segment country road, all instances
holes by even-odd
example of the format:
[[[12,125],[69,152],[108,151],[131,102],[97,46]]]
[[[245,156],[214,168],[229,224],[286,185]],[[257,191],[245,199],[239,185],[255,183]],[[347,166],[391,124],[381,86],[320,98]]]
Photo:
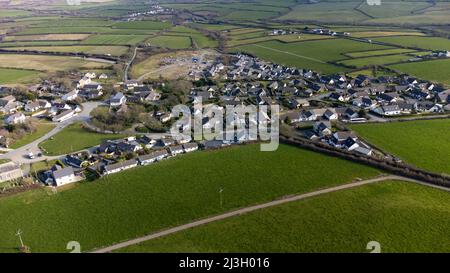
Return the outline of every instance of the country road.
[[[61,156],[47,156],[37,157],[33,159],[29,159],[26,155],[31,152],[35,154],[41,153],[38,144],[50,138],[61,131],[66,127],[76,122],[87,122],[90,118],[90,112],[102,103],[98,102],[88,102],[83,104],[83,110],[77,115],[63,122],[59,123],[55,123],[56,127],[52,130],[43,136],[39,138],[28,144],[21,147],[0,155],[0,159],[9,159],[12,161],[23,164],[24,163],[31,163],[39,161],[56,159]]]
[[[214,222],[237,216],[258,210],[267,208],[316,196],[329,193],[352,188],[388,180],[398,180],[411,182],[447,191],[450,191],[450,189],[448,188],[433,185],[420,181],[400,176],[392,175],[387,175],[371,179],[360,181],[350,183],[319,190],[287,197],[277,200],[257,205],[246,207],[222,214],[195,221],[190,223],[171,228],[134,239],[115,244],[108,247],[93,250],[92,253],[106,253],[154,239],[192,228]]]

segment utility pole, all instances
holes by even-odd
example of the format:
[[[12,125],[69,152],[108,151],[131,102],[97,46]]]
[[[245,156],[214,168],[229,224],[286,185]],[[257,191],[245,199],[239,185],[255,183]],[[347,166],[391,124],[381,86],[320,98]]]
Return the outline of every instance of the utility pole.
[[[23,241],[21,236],[22,232],[21,229],[19,229],[16,234],[17,237],[18,235],[21,244],[21,248],[25,247],[24,246]]]

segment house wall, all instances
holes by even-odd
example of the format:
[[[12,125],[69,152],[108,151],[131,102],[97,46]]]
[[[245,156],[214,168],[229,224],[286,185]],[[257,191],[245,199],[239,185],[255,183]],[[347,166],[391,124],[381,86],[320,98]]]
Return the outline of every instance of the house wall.
[[[6,172],[1,172],[0,175],[0,183],[16,179],[23,177],[23,173],[21,169],[19,168]]]

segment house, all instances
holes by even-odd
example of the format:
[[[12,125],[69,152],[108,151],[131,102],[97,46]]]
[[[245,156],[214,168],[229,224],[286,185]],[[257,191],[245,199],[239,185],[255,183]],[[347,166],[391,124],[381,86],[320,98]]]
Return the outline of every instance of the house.
[[[25,105],[24,110],[27,112],[35,112],[42,108],[41,107],[40,103],[37,101],[30,101]]]
[[[335,133],[331,136],[330,143],[331,144],[336,147],[343,147],[343,146],[349,137],[355,140],[357,139],[356,135],[353,132],[349,131],[339,131]]]
[[[308,139],[310,140],[314,140],[319,138],[319,136],[317,136],[313,130],[306,130],[303,132],[303,136]]]
[[[154,139],[153,139],[146,135],[143,136],[137,139],[138,142],[142,144],[145,148],[149,149],[153,147],[156,143],[157,141]]]
[[[173,146],[169,147],[169,151],[172,156],[175,156],[184,152],[183,146],[181,145],[176,145],[178,146]]]
[[[80,159],[81,158],[75,155],[67,155],[65,159],[66,164],[76,168],[81,168],[85,167],[88,163],[88,161]]]
[[[192,152],[198,150],[198,148],[199,148],[197,143],[188,143],[181,145],[183,146],[184,152],[189,153],[187,152]]]
[[[12,114],[6,117],[5,119],[5,123],[11,125],[24,123],[26,119],[25,115],[22,113],[19,112]]]
[[[54,165],[58,167],[52,168],[52,175],[56,186],[60,186],[75,182],[76,182],[76,177],[75,175],[72,167],[67,167],[63,168],[58,165]]]
[[[335,92],[334,92],[330,94],[329,97],[330,100],[344,102],[345,100],[345,99],[342,95]]]
[[[9,163],[0,164],[0,183],[16,179],[22,178],[23,174],[22,170],[19,165],[13,162],[7,162]]]
[[[392,104],[390,105],[383,105],[375,108],[371,111],[377,114],[385,116],[390,116],[399,115],[402,113],[398,104]]]
[[[126,102],[126,98],[123,93],[119,92],[115,94],[115,95],[110,98],[110,106],[115,107],[120,106]]]
[[[395,92],[390,92],[392,93],[383,93],[378,95],[377,98],[378,100],[382,102],[393,103],[397,102],[401,99],[399,94]]]
[[[137,166],[137,162],[136,159],[131,159],[129,160],[112,164],[104,166],[103,175],[106,175],[119,172],[125,170],[136,167]]]
[[[63,101],[70,101],[75,100],[78,96],[79,91],[78,89],[74,89],[74,90],[68,93],[63,95],[61,98]]]
[[[55,122],[62,122],[67,120],[71,118],[76,115],[76,112],[74,110],[70,109],[62,112],[54,117],[53,117],[52,121]]]
[[[99,79],[108,79],[108,75],[107,75],[103,73],[99,76]]]
[[[91,79],[91,78],[84,76],[86,77],[84,77],[78,81],[77,86],[77,88],[83,88],[86,84],[90,84],[92,82]]]
[[[165,149],[157,151],[151,153],[147,155],[140,156],[139,155],[138,160],[141,165],[147,165],[157,161],[159,161],[167,157],[168,157],[169,154]]]
[[[367,156],[371,156],[372,154],[372,149],[366,144],[357,139],[355,139],[351,137],[350,137],[344,142],[343,147],[343,148],[349,151],[352,151],[357,152],[363,154]]]
[[[330,121],[335,120],[339,119],[338,118],[338,114],[333,110],[335,109],[328,109],[324,112],[323,117],[326,119]]]
[[[439,102],[444,103],[450,103],[450,89],[443,91],[439,93],[438,93],[437,97],[438,97]]]
[[[331,129],[332,127],[330,122],[328,121],[322,121],[320,122],[315,122],[313,126],[313,129],[315,133],[322,137],[325,136],[331,135],[332,133]]]
[[[8,96],[7,96],[0,98],[0,105],[1,107],[5,107],[7,104],[12,103],[16,101],[16,98],[14,96],[10,95]]]
[[[160,146],[164,147],[168,146],[173,145],[175,144],[175,140],[174,139],[167,137],[169,138],[163,138],[158,140],[157,143]]]

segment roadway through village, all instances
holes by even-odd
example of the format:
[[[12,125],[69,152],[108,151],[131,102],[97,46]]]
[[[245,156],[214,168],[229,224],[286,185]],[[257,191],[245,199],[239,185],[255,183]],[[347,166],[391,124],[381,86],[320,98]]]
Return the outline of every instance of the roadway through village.
[[[259,210],[276,206],[283,204],[300,200],[325,194],[352,188],[375,183],[390,180],[406,181],[423,185],[447,191],[450,191],[449,188],[433,185],[417,180],[395,175],[386,175],[370,179],[359,181],[349,183],[315,191],[296,195],[265,203],[246,207],[218,215],[199,220],[189,223],[157,232],[144,236],[119,243],[106,247],[93,250],[92,253],[105,253],[110,252],[141,243],[175,233],[192,228],[244,214]]]

